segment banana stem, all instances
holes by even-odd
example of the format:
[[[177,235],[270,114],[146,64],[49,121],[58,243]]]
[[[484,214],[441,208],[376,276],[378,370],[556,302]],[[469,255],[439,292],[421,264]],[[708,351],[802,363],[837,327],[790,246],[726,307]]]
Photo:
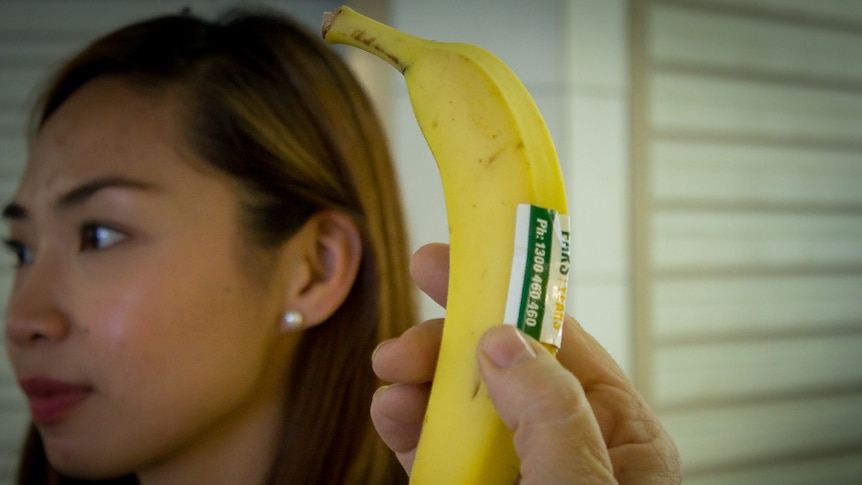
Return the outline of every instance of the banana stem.
[[[424,48],[422,45],[430,41],[407,34],[363,15],[346,6],[341,6],[333,12],[328,12],[324,14],[321,32],[325,41],[331,44],[345,44],[358,48],[374,55],[386,61],[403,74]]]

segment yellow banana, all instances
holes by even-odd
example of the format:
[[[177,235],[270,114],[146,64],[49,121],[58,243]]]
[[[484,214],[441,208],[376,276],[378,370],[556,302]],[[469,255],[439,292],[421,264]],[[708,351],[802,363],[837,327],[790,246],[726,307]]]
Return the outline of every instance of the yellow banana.
[[[364,16],[345,6],[325,15],[322,32],[326,42],[352,45],[384,59],[403,74],[416,119],[437,162],[442,181],[450,234],[450,273],[447,308],[441,347],[428,408],[411,475],[411,485],[511,484],[518,478],[520,464],[514,450],[512,432],[506,428],[495,411],[478,372],[476,353],[479,338],[486,329],[503,322],[516,325],[554,350],[558,347],[565,303],[569,257],[569,245],[566,196],[558,158],[545,123],[531,96],[510,68],[488,51],[471,44],[439,42],[412,36]]]

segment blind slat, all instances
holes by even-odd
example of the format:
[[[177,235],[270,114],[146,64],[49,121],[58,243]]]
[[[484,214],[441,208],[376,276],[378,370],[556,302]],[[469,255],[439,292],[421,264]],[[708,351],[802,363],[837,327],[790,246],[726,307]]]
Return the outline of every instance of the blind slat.
[[[862,36],[846,32],[820,29],[747,17],[722,15],[718,12],[708,15],[698,9],[655,8],[651,19],[654,47],[654,61],[668,62],[771,73],[793,77],[797,76],[862,80],[862,58],[857,54],[862,48]]]
[[[862,419],[848,420],[848,416],[857,415],[862,406],[862,393],[796,401],[773,402],[746,406],[732,406],[691,411],[664,415],[663,421],[683,452],[683,461],[687,473],[694,475],[717,470],[731,470],[735,467],[746,467],[761,461],[767,462],[787,457],[796,459],[849,449],[862,450]]]
[[[820,336],[798,338],[701,344],[658,349],[656,359],[656,401],[659,407],[668,404],[689,406],[708,405],[712,402],[726,402],[731,395],[733,400],[780,399],[787,395],[828,393],[832,389],[843,390],[848,388],[862,390],[862,366],[858,365],[858,354],[862,344],[862,320],[856,335]]]

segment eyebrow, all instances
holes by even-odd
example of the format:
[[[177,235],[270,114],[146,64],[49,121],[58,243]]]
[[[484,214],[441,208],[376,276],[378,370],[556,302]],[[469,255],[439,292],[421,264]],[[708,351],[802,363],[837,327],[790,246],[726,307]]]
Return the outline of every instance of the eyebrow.
[[[107,176],[88,181],[70,190],[58,198],[56,205],[58,210],[67,210],[71,208],[82,204],[100,191],[111,188],[122,188],[149,191],[155,190],[156,187],[152,184],[137,180],[115,176]],[[26,208],[20,204],[13,201],[5,206],[2,212],[2,218],[10,220],[16,220],[25,219],[29,216]]]

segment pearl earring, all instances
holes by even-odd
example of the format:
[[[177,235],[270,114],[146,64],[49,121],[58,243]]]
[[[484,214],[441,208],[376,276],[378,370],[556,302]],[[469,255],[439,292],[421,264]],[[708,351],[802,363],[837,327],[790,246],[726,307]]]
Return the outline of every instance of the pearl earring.
[[[292,331],[297,331],[302,328],[303,320],[303,315],[299,311],[291,310],[285,313],[282,320],[282,328],[287,331],[294,332]]]

